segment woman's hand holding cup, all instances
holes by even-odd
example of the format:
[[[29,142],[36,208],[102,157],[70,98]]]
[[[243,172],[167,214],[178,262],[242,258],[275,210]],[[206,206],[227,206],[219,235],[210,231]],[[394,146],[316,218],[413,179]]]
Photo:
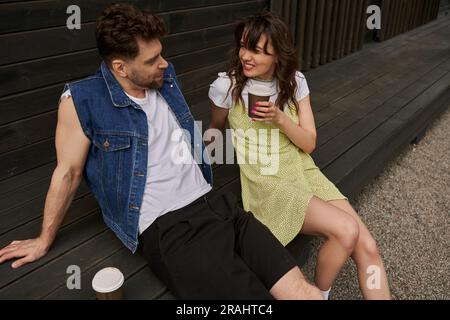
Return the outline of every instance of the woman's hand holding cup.
[[[281,124],[285,113],[281,111],[274,103],[269,101],[268,102],[264,102],[256,102],[253,107],[251,113],[256,117],[252,117],[252,121],[259,122],[270,122],[278,126]]]

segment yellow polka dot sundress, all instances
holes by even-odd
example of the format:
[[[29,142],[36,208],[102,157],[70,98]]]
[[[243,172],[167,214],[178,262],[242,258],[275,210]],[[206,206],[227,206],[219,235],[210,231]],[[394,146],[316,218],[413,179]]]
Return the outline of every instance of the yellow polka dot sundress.
[[[341,199],[348,199],[326,178],[315,164],[311,156],[303,151],[291,142],[289,138],[274,125],[270,123],[260,122],[252,122],[248,116],[246,107],[239,104],[232,107],[228,116],[228,120],[233,133],[233,141],[240,168],[240,176],[244,209],[253,213],[257,219],[267,226],[283,245],[286,245],[296,237],[302,228],[307,208],[311,198],[315,196],[326,201]],[[285,110],[286,114],[298,124],[298,116],[296,110],[293,106]],[[275,142],[278,135],[279,148],[273,147]],[[278,158],[278,166],[275,160],[269,161],[270,157]],[[251,158],[256,153],[256,157]]]

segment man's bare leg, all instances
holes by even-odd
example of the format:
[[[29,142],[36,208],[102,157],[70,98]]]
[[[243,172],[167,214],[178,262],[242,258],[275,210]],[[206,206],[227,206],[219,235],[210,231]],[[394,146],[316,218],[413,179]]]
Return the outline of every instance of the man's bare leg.
[[[288,272],[271,288],[270,292],[273,297],[278,300],[323,300],[323,297],[319,289],[308,283],[304,277],[301,271],[298,267],[294,267]]]

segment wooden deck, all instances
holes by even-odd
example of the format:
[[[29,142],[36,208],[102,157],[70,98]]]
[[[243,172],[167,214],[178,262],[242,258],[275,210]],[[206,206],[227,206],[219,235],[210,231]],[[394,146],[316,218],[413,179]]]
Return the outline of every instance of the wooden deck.
[[[450,31],[448,18],[442,18],[434,22],[385,42],[366,45],[362,51],[307,73],[318,130],[318,141],[317,150],[313,156],[326,175],[350,198],[354,198],[367,183],[382,170],[384,166],[406,146],[420,136],[433,120],[449,106],[450,96]],[[102,267],[113,266],[120,268],[126,277],[125,294],[127,299],[173,299],[172,295],[152,273],[140,255],[132,255],[104,225],[97,204],[86,186],[82,184],[70,209],[54,245],[46,257],[36,262],[16,270],[10,269],[10,262],[0,265],[0,299],[95,299],[90,283],[95,273]],[[42,208],[55,163],[50,163],[0,181],[0,248],[16,239],[24,239],[36,236],[40,230]],[[236,165],[223,165],[214,167],[215,188],[240,193],[239,172]],[[67,267],[71,265],[78,265],[82,272],[82,290],[68,290],[66,286]],[[200,98],[191,100],[192,111],[197,119],[208,123],[209,116],[205,91]],[[301,265],[308,253],[307,239],[299,238],[289,247]],[[33,162],[33,155],[17,156],[22,161]]]

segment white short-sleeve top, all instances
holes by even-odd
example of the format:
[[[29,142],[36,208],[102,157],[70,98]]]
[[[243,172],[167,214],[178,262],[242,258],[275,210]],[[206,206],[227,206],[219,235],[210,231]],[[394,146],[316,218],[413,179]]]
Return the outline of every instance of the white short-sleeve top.
[[[224,71],[218,74],[218,78],[210,85],[208,96],[216,106],[227,109],[231,109],[233,105],[231,93],[231,90],[229,91],[231,80]],[[249,79],[243,89],[242,95],[246,108],[248,108],[247,102],[248,98],[248,88],[255,84],[263,85],[269,88],[272,93],[270,99],[271,102],[275,103],[278,97],[279,90],[277,78],[271,81],[267,81],[254,79]],[[297,71],[295,75],[295,79],[297,83],[297,89],[295,93],[296,100],[299,101],[307,97],[310,93],[305,76],[301,72]],[[286,110],[287,105],[285,105],[283,110]]]

